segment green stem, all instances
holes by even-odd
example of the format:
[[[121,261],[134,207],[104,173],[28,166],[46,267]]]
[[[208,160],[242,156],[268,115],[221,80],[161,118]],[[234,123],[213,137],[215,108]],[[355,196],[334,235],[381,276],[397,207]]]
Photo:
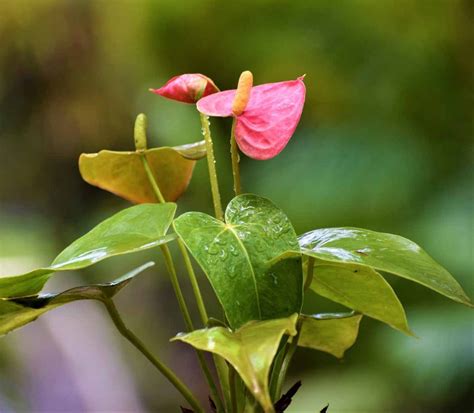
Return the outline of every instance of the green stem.
[[[202,129],[206,144],[207,159],[209,175],[215,213],[216,218],[223,221],[224,217],[219,189],[213,145],[210,129],[210,124],[207,116],[200,113],[200,117]],[[231,405],[228,378],[228,368],[224,359],[214,354],[213,357],[216,368],[225,405],[227,411]],[[198,301],[198,306],[200,301],[196,298]]]
[[[161,247],[165,260],[166,264],[177,299],[181,311],[188,331],[192,331],[195,329],[181,289],[179,283],[173,260],[171,254],[167,245],[162,245]],[[211,373],[206,363],[203,352],[195,350],[198,357],[199,363],[207,381],[213,398],[217,406],[222,407],[221,401]]]
[[[161,249],[176,297],[188,331],[194,331],[193,323],[180,286],[172,256],[167,245],[161,245]],[[199,310],[205,325],[207,322],[207,314],[194,271],[188,254],[185,247],[180,239],[178,239],[179,246],[182,253],[192,286],[198,305]],[[213,398],[219,409],[222,409],[222,403],[220,399],[216,384],[215,384],[211,373],[206,363],[203,353],[200,351],[196,351],[198,357],[199,363],[207,381]],[[162,203],[166,202],[162,194],[144,153],[141,156],[141,157],[146,174],[155,194],[158,202]]]
[[[193,323],[188,309],[181,289],[172,257],[168,246],[165,244],[160,246],[170,278],[172,285],[178,301],[179,306],[183,316],[187,330],[192,332],[194,329]]]
[[[102,300],[112,320],[118,331],[148,359],[168,380],[181,394],[188,402],[195,412],[204,413],[205,411],[187,386],[164,364],[148,350],[139,338],[131,331],[127,328],[112,300],[110,299]]]
[[[161,248],[170,277],[175,294],[188,331],[194,331],[194,326],[181,289],[179,283],[173,260],[171,254],[167,245],[162,245]],[[207,381],[213,398],[217,405],[221,407],[221,403],[218,392],[210,371],[206,363],[203,352],[195,350],[198,357],[199,363]]]
[[[298,319],[297,328],[297,336],[293,337],[283,360],[279,374],[277,383],[276,388],[275,399],[278,400],[281,396],[283,385],[286,377],[287,371],[293,356],[297,348],[297,346],[301,329],[301,323]]]
[[[190,280],[193,290],[202,322],[205,327],[208,321],[208,316],[199,286],[189,255],[185,246],[182,240],[178,237],[178,245],[184,261]]]
[[[232,168],[234,184],[234,191],[236,196],[241,193],[240,170],[239,164],[240,158],[236,141],[235,136],[236,119],[234,117],[233,121],[231,133],[231,141],[230,139],[231,152]]]
[[[216,218],[222,221],[224,220],[224,216],[222,206],[219,188],[217,175],[216,168],[216,163],[213,148],[213,144],[210,131],[209,122],[208,118],[204,115],[200,113],[200,117],[202,129],[206,144],[207,158],[208,168],[210,180],[213,202],[215,213]]]
[[[147,160],[145,153],[141,153],[141,159],[150,184],[151,185],[156,197],[158,202],[160,203],[164,203],[166,202],[161,192],[154,176]]]

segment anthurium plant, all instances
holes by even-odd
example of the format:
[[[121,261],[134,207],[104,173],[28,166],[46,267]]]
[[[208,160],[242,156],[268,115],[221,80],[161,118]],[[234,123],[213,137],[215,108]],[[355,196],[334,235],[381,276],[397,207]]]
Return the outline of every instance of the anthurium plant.
[[[284,412],[301,383],[297,383],[288,389],[284,378],[297,347],[306,347],[341,358],[356,341],[361,320],[365,317],[376,319],[409,336],[413,335],[408,324],[404,309],[395,292],[382,274],[389,273],[423,285],[455,301],[472,307],[471,302],[455,279],[415,243],[401,236],[348,227],[317,229],[298,235],[281,207],[256,194],[242,193],[239,166],[239,151],[253,159],[265,160],[275,157],[283,150],[295,132],[303,110],[305,98],[305,78],[253,86],[253,75],[246,70],[240,77],[237,89],[221,92],[210,78],[200,74],[187,74],[175,77],[153,93],[180,102],[196,106],[205,140],[175,147],[147,148],[146,115],[138,115],[135,126],[135,152],[120,152],[107,150],[79,156],[79,168],[84,181],[137,204],[113,215],[70,244],[48,265],[20,275],[0,277],[0,334],[5,334],[30,322],[52,309],[77,300],[97,300],[103,303],[119,332],[144,355],[183,397],[181,410],[187,412]],[[194,348],[209,390],[209,403],[203,405],[183,381],[127,327],[112,300],[139,273],[154,263],[146,263],[114,281],[74,288],[54,295],[41,293],[46,282],[58,272],[80,270],[112,257],[145,250],[158,249],[165,263],[184,321],[184,331],[171,338],[171,342],[182,342]],[[209,117],[233,117],[230,144],[235,196],[224,208],[220,194]],[[188,187],[196,162],[206,157],[215,216],[195,211],[176,216],[176,201]],[[305,295],[311,291],[348,308],[347,313],[302,314]],[[170,249],[175,244],[189,279],[200,322],[195,325],[182,289]],[[223,310],[217,314],[208,314],[195,271],[197,265],[205,274]]]

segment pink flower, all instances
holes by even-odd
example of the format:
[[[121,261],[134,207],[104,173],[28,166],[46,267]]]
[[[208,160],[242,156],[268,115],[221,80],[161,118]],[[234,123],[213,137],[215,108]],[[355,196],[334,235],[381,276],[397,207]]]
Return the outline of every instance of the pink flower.
[[[210,95],[220,91],[211,79],[201,74],[184,74],[182,75],[176,76],[171,79],[162,87],[158,89],[150,89],[150,91],[154,93],[170,99],[186,103],[195,103],[202,97]]]
[[[305,100],[305,86],[303,80],[304,76],[294,80],[260,85],[252,88],[252,76],[250,72],[244,72],[239,81],[239,86],[237,90],[228,90],[204,97],[198,101],[197,107],[200,112],[208,116],[227,117],[232,116],[236,119],[235,130],[236,141],[241,151],[253,159],[264,160],[272,158],[279,154],[284,148],[293,134],[300,120]]]

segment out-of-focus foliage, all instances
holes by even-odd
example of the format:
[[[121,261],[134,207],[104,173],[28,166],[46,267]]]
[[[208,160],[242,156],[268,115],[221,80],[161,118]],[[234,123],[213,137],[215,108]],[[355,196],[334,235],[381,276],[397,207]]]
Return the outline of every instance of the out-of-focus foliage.
[[[162,99],[148,92],[176,74],[199,72],[211,77],[221,89],[234,88],[240,71],[252,69],[256,84],[289,79],[306,73],[307,100],[299,128],[283,153],[265,163],[242,158],[243,189],[271,198],[290,218],[299,234],[320,227],[353,226],[400,234],[416,241],[437,261],[445,265],[472,298],[472,190],[472,2],[468,0],[411,1],[383,0],[219,2],[212,1],[128,0],[104,1],[2,0],[0,10],[0,274],[18,273],[49,263],[53,255],[99,221],[130,204],[82,182],[77,167],[78,154],[102,149],[133,150],[133,118],[143,111],[150,120],[150,146],[183,144],[201,139],[199,118],[194,107]],[[300,348],[292,374],[304,381],[290,411],[314,410],[315,393],[318,408],[330,403],[330,411],[461,411],[471,404],[469,391],[474,381],[470,348],[472,344],[472,312],[407,281],[389,278],[407,309],[410,325],[420,340],[405,337],[364,317],[357,344],[346,352],[344,364],[322,354]],[[0,410],[49,410],[60,405],[66,410],[94,410],[173,411],[177,396],[113,330],[93,329],[100,320],[90,318],[100,310],[76,303],[50,313],[32,325],[0,341]],[[117,301],[129,323],[147,341],[198,391],[200,379],[191,351],[178,344],[167,345],[167,339],[183,329],[169,283],[150,269]],[[178,209],[180,213],[192,209],[212,213],[205,163],[200,163]],[[212,126],[223,196],[227,201],[231,194],[228,146],[229,121],[215,119]],[[153,258],[160,272],[164,264],[146,251],[138,256],[114,259],[85,272],[88,281],[99,281]],[[88,335],[72,336],[60,314],[70,308],[79,329],[87,327]],[[339,311],[345,309],[315,296],[311,311]],[[81,281],[60,276],[51,289],[63,289]],[[43,358],[34,357],[39,346],[51,349]],[[110,375],[97,382],[97,368]],[[100,399],[87,385],[101,388]],[[216,301],[208,287],[209,308]]]

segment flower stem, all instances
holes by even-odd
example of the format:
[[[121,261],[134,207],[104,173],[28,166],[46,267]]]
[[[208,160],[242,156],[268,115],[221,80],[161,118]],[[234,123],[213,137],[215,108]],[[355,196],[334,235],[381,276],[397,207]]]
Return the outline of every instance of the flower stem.
[[[222,221],[224,220],[224,218],[220,194],[217,175],[213,148],[213,144],[210,131],[208,118],[204,115],[200,113],[200,117],[202,129],[206,144],[207,158],[208,168],[212,194],[213,202],[215,213],[216,218]]]
[[[179,283],[176,271],[171,254],[167,245],[162,245],[161,248],[170,277],[178,302],[182,314],[188,331],[194,331],[194,326],[181,289]],[[203,352],[195,350],[198,357],[199,363],[207,381],[213,398],[219,407],[221,403],[218,392],[211,373],[206,363]]]
[[[179,237],[178,239],[178,245],[184,261],[190,280],[193,290],[200,315],[203,325],[206,326],[208,321],[208,316],[199,286],[189,255],[183,242]]]
[[[158,202],[160,203],[164,203],[166,202],[163,196],[154,176],[149,165],[147,158],[145,153],[141,153],[141,159],[150,184],[156,197]]]
[[[170,274],[170,279],[178,301],[179,306],[183,316],[187,330],[191,332],[194,328],[192,320],[181,289],[172,257],[168,246],[165,244],[160,246],[160,248],[164,257],[166,266],[169,274]]]
[[[188,331],[194,331],[193,323],[180,286],[172,256],[167,245],[165,244],[160,247],[164,257],[165,262],[176,297]],[[194,271],[188,254],[185,247],[178,237],[178,242],[181,253],[182,253],[198,306],[204,325],[207,323],[207,314]],[[213,398],[218,408],[222,408],[222,403],[211,373],[206,363],[203,353],[200,351],[196,351],[198,357],[199,363],[207,381]],[[164,203],[165,201],[158,184],[154,176],[144,153],[142,153],[141,157],[146,174],[159,203]]]
[[[206,115],[200,113],[200,117],[202,129],[206,144],[207,160],[212,195],[215,213],[215,217],[223,222],[224,217],[219,189],[213,145],[210,129],[210,123]],[[213,354],[213,357],[217,372],[224,401],[227,412],[230,408],[231,404],[228,378],[228,368],[226,362],[222,357]],[[198,302],[199,307],[199,300],[196,298]]]
[[[175,375],[173,371],[164,364],[146,348],[142,341],[130,330],[126,326],[112,300],[110,299],[104,299],[103,302],[112,320],[118,331],[154,365],[182,395],[185,398],[196,413],[204,413],[205,411],[187,386]]]
[[[231,134],[230,144],[231,148],[231,152],[232,168],[234,184],[234,192],[236,196],[241,193],[240,170],[239,164],[240,158],[236,141],[235,136],[236,119],[234,118],[233,120]]]

